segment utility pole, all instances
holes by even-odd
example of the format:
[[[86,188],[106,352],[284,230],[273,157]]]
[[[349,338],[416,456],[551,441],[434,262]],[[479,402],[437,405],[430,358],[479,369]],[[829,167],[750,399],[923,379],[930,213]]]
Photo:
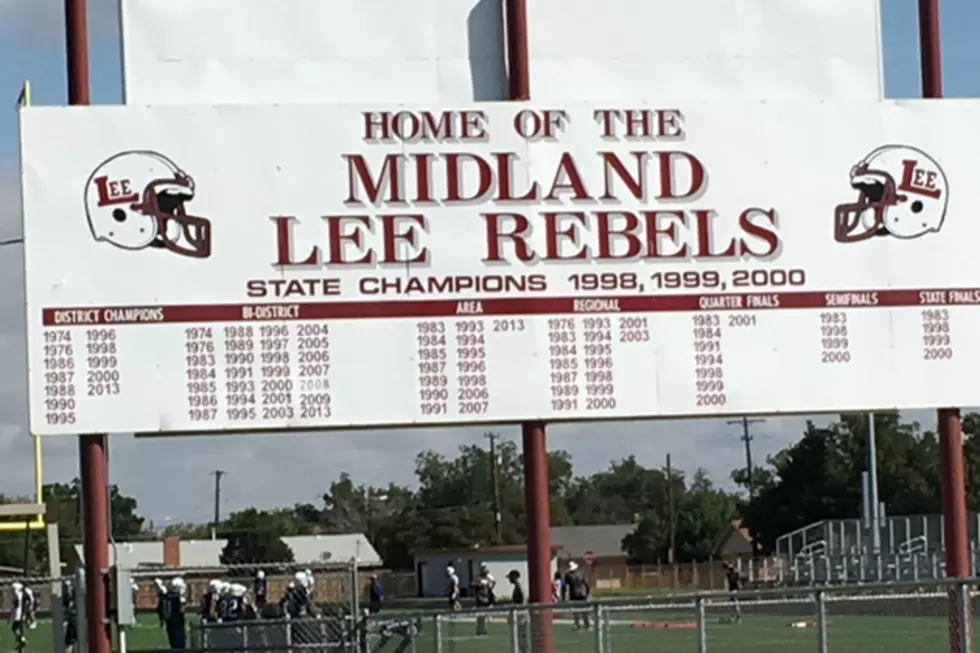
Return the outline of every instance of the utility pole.
[[[484,435],[489,441],[490,470],[492,489],[492,507],[494,518],[496,543],[500,545],[503,541],[500,500],[499,479],[496,442],[500,435],[491,432]]]
[[[667,487],[668,503],[669,537],[668,563],[672,565],[676,562],[676,515],[674,493],[673,473],[670,454],[666,454],[666,465]]]
[[[761,419],[751,419],[746,416],[738,420],[730,420],[725,423],[729,425],[741,425],[743,433],[741,439],[744,443],[745,453],[747,486],[749,501],[755,497],[754,467],[752,459],[751,443],[754,438],[751,434],[750,429],[751,425],[765,422],[767,420]]]
[[[875,423],[874,414],[870,413],[868,417],[867,439],[869,491],[869,516],[871,524],[871,546],[876,555],[881,552],[881,519],[878,489],[876,444]]]
[[[217,539],[216,534],[217,528],[220,522],[221,488],[221,478],[227,473],[220,469],[213,472],[212,473],[215,479],[214,488],[214,510],[213,521],[211,530],[212,540]]]

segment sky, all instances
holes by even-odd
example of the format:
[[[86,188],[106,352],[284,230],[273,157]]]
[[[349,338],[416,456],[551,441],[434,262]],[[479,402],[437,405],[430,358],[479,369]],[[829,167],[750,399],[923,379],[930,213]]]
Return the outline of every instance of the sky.
[[[317,500],[341,472],[347,471],[358,481],[370,484],[413,483],[414,455],[425,448],[451,455],[463,444],[484,443],[484,428],[317,434],[197,437],[147,440],[119,434],[110,438],[110,478],[126,493],[138,499],[141,513],[160,527],[172,522],[207,522],[212,516],[212,470],[224,469],[222,514],[248,506],[267,508]],[[19,237],[21,227],[18,170],[18,129],[14,104],[23,80],[31,79],[34,104],[63,104],[67,101],[63,9],[63,0],[0,0],[0,167],[0,240]],[[591,474],[632,453],[644,466],[661,467],[669,453],[675,467],[689,471],[703,466],[726,488],[730,471],[745,464],[740,428],[720,419],[566,425],[549,428],[549,448],[570,451],[578,474]],[[22,254],[19,246],[0,248],[0,303],[8,308],[0,312],[0,440],[0,494],[29,494],[33,485],[32,444],[27,425],[25,344]],[[980,4],[974,0],[941,0],[945,94],[949,97],[980,97],[980,41],[973,32],[980,27]],[[882,0],[886,94],[890,99],[919,97],[916,0]],[[121,74],[117,0],[89,0],[90,54],[93,102],[103,104],[121,103]],[[754,425],[753,455],[759,461],[800,438],[805,418],[773,419]],[[54,437],[44,439],[45,482],[68,481],[78,475],[78,445],[75,437]],[[936,425],[933,413],[917,412],[906,415],[929,429]],[[493,428],[506,438],[521,439],[517,427]]]

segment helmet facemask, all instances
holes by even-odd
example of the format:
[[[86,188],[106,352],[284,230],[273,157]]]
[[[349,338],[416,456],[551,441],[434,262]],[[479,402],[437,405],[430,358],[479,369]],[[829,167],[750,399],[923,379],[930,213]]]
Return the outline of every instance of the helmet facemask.
[[[196,258],[207,258],[210,254],[210,222],[206,219],[186,214],[185,203],[194,199],[194,184],[191,178],[183,174],[177,174],[174,179],[156,180],[149,183],[144,190],[141,202],[132,206],[132,210],[151,217],[157,221],[157,237],[150,243],[151,247],[167,249],[175,253]]]

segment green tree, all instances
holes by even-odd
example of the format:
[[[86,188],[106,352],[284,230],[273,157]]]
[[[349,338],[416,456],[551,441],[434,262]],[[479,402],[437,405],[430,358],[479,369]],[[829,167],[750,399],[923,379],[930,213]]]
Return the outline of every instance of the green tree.
[[[633,455],[625,459],[611,463],[609,469],[586,478],[577,478],[567,500],[569,513],[575,524],[587,525],[631,523],[636,515],[646,515],[652,510],[662,517],[666,515],[668,499],[668,483],[666,471],[642,466]],[[676,499],[685,491],[683,474],[675,470],[671,481]]]
[[[684,562],[708,559],[713,553],[714,545],[719,535],[737,518],[739,511],[739,503],[736,497],[716,488],[705,470],[699,468],[692,479],[691,486],[678,500],[676,541],[677,545],[677,562]]]
[[[221,535],[228,540],[220,556],[221,563],[225,565],[245,565],[257,563],[294,562],[294,553],[280,537],[296,534],[296,524],[293,516],[285,511],[268,512],[250,508],[233,514],[222,524]]]
[[[776,484],[776,480],[774,471],[771,467],[753,466],[752,485],[756,493],[764,491],[770,488]],[[730,477],[731,481],[737,486],[745,490],[747,495],[750,486],[747,471],[745,467],[732,470]]]
[[[647,511],[640,518],[634,531],[624,537],[621,544],[623,551],[634,561],[638,563],[654,563],[668,560],[669,538],[669,521],[656,511]]]
[[[759,538],[764,548],[771,549],[780,535],[824,519],[854,518],[860,515],[861,495],[861,472],[867,469],[867,415],[841,415],[837,421],[825,427],[808,423],[802,439],[769,458],[774,481],[745,506],[743,512],[745,523]],[[915,514],[939,511],[938,443],[934,434],[921,431],[916,424],[902,423],[896,411],[875,414],[877,461],[880,499],[885,502],[891,514]]]
[[[83,528],[81,510],[81,482],[76,478],[72,482],[47,484],[42,488],[44,502],[53,509],[59,520],[60,554],[62,561],[74,560],[73,547],[83,541]],[[33,531],[26,533],[12,533],[9,537],[0,538],[0,566],[9,566],[21,569],[25,568],[40,573],[47,573],[47,544],[43,532]],[[155,536],[146,530],[144,518],[138,514],[138,504],[135,498],[123,494],[116,485],[110,485],[109,492],[110,522],[114,539],[125,540]],[[13,497],[8,500],[0,497],[0,502],[34,503],[32,498]],[[28,555],[24,560],[25,542]]]

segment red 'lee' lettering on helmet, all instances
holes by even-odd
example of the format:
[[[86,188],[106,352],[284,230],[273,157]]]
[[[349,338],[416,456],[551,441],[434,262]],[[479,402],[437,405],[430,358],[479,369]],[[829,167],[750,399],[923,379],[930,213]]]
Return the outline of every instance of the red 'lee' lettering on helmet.
[[[110,181],[108,176],[102,176],[93,179],[97,189],[98,197],[98,206],[102,207],[119,204],[133,203],[139,199],[138,193],[134,192],[131,186],[130,180],[124,179]]]
[[[927,170],[918,166],[918,162],[914,160],[902,160],[902,175],[899,190],[909,193],[937,199],[941,196],[941,189],[937,188],[938,172]]]

